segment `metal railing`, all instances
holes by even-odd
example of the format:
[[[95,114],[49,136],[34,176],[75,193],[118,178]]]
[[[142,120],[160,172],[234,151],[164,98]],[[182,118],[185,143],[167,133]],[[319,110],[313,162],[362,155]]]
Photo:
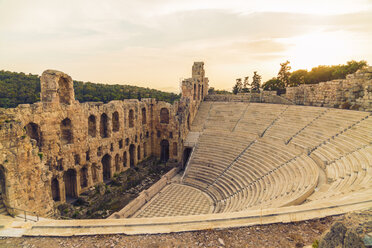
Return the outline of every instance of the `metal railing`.
[[[21,217],[23,213],[23,217],[22,217],[25,221],[26,223],[27,221],[27,220],[36,222],[39,221],[39,215],[35,212],[29,211],[22,209],[17,208],[8,206],[5,206],[7,210],[10,209],[21,212],[22,213],[18,215],[14,214],[14,216],[17,216],[21,218]],[[31,216],[36,217],[36,220],[31,218],[28,218],[27,213],[32,213],[28,215]],[[13,215],[12,213],[11,215]]]

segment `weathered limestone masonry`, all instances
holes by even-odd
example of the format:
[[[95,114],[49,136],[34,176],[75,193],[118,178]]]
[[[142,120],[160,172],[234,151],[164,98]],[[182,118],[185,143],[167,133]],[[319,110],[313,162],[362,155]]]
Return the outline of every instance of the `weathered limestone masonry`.
[[[188,130],[197,112],[198,107],[208,93],[209,82],[208,78],[205,77],[204,62],[195,62],[192,68],[192,78],[186,79],[182,82],[182,99],[188,103],[190,110],[190,114],[187,118],[187,124]]]
[[[114,101],[105,104],[98,102],[80,103],[75,99],[72,79],[67,74],[53,70],[46,70],[41,77],[41,102],[21,105],[12,109],[0,109],[0,197],[9,213],[15,212],[14,208],[31,211],[43,216],[53,215],[55,206],[79,195],[91,186],[110,179],[116,173],[126,170],[151,155],[155,155],[165,162],[171,160],[176,162],[181,161],[183,150],[183,141],[189,130],[189,126],[196,114],[197,108],[208,91],[208,79],[204,77],[204,62],[197,62],[193,64],[192,77],[182,82],[182,99],[172,104],[151,99]]]
[[[303,85],[296,87],[290,87],[286,88],[286,98],[294,102],[295,104],[311,106],[319,106],[366,111],[372,111],[372,67],[360,70],[353,74],[348,75],[346,79],[329,81],[313,85]]]
[[[293,104],[293,103],[286,99],[276,94],[276,91],[263,91],[259,93],[239,93],[235,95],[236,94],[215,94],[206,96],[205,100],[208,101],[212,101],[233,102],[247,102],[264,103],[285,104]]]

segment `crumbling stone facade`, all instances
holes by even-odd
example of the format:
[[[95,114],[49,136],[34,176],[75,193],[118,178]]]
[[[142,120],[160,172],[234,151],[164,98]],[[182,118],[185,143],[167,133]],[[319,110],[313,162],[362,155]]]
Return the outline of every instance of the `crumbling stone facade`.
[[[114,101],[105,104],[98,102],[79,103],[74,96],[73,81],[67,74],[53,70],[46,70],[41,77],[41,102],[21,105],[12,109],[0,109],[0,183],[3,202],[10,213],[18,209],[31,211],[44,216],[53,214],[55,203],[61,203],[78,196],[91,186],[110,179],[115,173],[119,173],[137,165],[141,161],[152,155],[159,157],[164,162],[171,160],[176,162],[181,161],[183,150],[183,142],[200,103],[208,92],[208,80],[205,76],[204,62],[195,62],[192,69],[192,78],[185,80],[182,84],[182,96],[180,101],[172,104],[151,99]]]
[[[372,67],[368,67],[368,68],[360,70],[353,74],[348,75],[345,79],[335,80],[312,85],[301,85],[297,87],[287,87],[285,97],[296,104],[311,106],[319,106],[366,111],[372,111]]]
[[[236,102],[248,102],[263,103],[284,104],[289,105],[293,105],[293,103],[285,98],[280,96],[278,96],[276,91],[263,91],[259,93],[239,93],[235,95],[236,94],[210,94],[205,97],[205,101]]]

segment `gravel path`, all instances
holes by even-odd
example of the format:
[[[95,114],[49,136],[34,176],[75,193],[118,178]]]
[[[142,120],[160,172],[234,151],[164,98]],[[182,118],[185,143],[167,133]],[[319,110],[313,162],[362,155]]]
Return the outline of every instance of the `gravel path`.
[[[8,247],[6,248],[19,247],[27,248],[36,247],[50,247],[54,248],[65,247],[80,247],[84,248],[97,247],[131,247],[135,248],[140,247],[152,248],[161,247],[302,247],[305,245],[311,245],[315,239],[319,239],[322,233],[331,226],[332,223],[340,217],[328,217],[315,220],[284,224],[274,224],[241,228],[218,230],[210,230],[195,232],[188,232],[157,235],[138,235],[134,236],[118,235],[81,236],[64,238],[57,237],[53,238],[47,237],[41,237],[33,238],[29,237],[15,238],[6,238],[0,239],[0,247]]]

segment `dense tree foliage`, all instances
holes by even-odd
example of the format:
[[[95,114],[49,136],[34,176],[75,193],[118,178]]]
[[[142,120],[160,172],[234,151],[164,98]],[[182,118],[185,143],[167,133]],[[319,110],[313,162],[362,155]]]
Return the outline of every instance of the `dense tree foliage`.
[[[0,71],[0,107],[5,107],[5,108],[18,106],[18,104],[27,103],[33,103],[40,100],[40,78],[36,75],[20,73],[16,73],[7,71]]]
[[[243,86],[242,91],[244,93],[248,93],[249,91],[250,84],[249,83],[249,78],[248,76],[244,78]]]
[[[256,92],[258,91],[259,93],[261,82],[261,76],[256,72],[258,71],[254,71],[253,80],[251,86],[251,91],[256,91]]]
[[[94,101],[108,102],[112,100],[151,98],[172,103],[180,98],[180,95],[147,88],[125,85],[111,85],[91,83],[89,82],[85,83],[80,81],[74,81],[75,98],[81,102]],[[15,107],[19,104],[29,104],[40,101],[40,77],[36,75],[5,71],[1,70],[0,73],[0,107],[4,108]]]
[[[233,87],[232,93],[234,94],[241,93],[248,93],[251,91],[259,91],[259,90],[261,83],[261,76],[255,71],[253,76],[252,79],[253,80],[250,84],[249,82],[249,78],[248,76],[244,77],[244,81],[243,83],[241,78],[236,79],[236,83]]]
[[[213,87],[210,87],[208,90],[208,94],[212,95],[215,94],[232,94],[232,92],[224,90],[217,90]]]
[[[291,73],[289,78],[289,82],[288,86],[292,87],[300,85],[305,83],[305,78],[307,75],[307,70],[299,69],[301,70],[297,70]]]
[[[263,90],[270,91],[277,91],[279,94],[284,93],[285,89],[284,83],[282,82],[278,79],[274,77],[263,84]]]
[[[242,80],[243,79],[239,78],[237,80],[236,78],[236,83],[233,88],[233,92],[234,94],[241,93],[243,88],[243,85]]]
[[[293,72],[289,72],[290,69],[289,62],[281,63],[281,67],[277,78],[273,78],[264,83],[263,86],[264,90],[276,90],[280,94],[285,92],[285,87],[290,87],[297,86],[303,84],[316,84],[320,82],[324,82],[333,80],[338,79],[345,79],[348,74],[351,74],[364,67],[367,66],[367,62],[362,60],[363,61],[356,61],[352,60],[347,62],[346,64],[340,65],[327,66],[321,65],[313,68],[309,71],[301,69]]]
[[[278,73],[277,78],[286,86],[284,87],[288,87],[289,83],[289,78],[291,73],[289,71],[291,70],[291,66],[289,66],[290,61],[286,61],[286,62],[280,64],[281,67]]]

